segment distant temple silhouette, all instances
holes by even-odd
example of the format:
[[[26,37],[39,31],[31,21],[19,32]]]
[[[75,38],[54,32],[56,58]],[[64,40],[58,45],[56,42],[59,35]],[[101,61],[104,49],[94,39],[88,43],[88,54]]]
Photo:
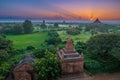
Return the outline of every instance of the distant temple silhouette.
[[[98,18],[92,23],[101,23],[101,22]]]

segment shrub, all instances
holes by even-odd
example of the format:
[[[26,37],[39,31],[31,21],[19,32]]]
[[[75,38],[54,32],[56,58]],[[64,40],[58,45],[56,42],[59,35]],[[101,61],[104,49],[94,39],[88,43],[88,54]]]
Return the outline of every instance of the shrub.
[[[75,46],[76,50],[80,53],[84,52],[86,49],[86,43],[81,42],[77,42],[77,44]]]
[[[117,55],[115,51],[116,49],[116,51],[119,51],[120,47],[120,35],[116,34],[103,34],[99,35],[92,37],[91,38],[87,43],[87,51],[90,51],[88,52],[92,54],[92,58],[97,59],[104,61],[111,61],[112,60],[112,56],[110,57],[109,55],[113,55],[112,51],[113,52],[114,51],[114,52],[114,54],[116,54]],[[114,49],[113,51],[114,48],[115,50]]]
[[[89,59],[90,60],[86,60],[85,63],[85,68],[87,71],[92,73],[93,74],[97,73],[101,71],[102,67],[100,63],[98,61]]]
[[[60,60],[59,62],[57,58],[56,60],[56,56],[54,54],[47,51],[46,51],[45,55],[46,54],[44,58],[38,59],[34,65],[35,72],[36,70],[38,73],[37,80],[56,80],[57,77],[60,76],[61,71],[60,64]]]
[[[55,46],[51,45],[41,44],[40,48],[36,49],[33,51],[33,55],[38,58],[43,58],[45,55],[46,50],[50,51],[51,53],[56,54],[56,50]]]
[[[32,46],[27,46],[26,50],[34,50],[36,48]]]

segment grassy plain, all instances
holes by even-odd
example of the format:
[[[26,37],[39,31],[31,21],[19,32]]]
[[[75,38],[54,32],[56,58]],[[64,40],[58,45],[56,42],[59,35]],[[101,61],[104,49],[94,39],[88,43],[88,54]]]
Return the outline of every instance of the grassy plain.
[[[45,33],[37,33],[29,34],[15,35],[8,35],[7,38],[13,41],[13,42],[15,49],[22,49],[28,47],[26,46],[30,46],[39,47],[40,44],[44,42],[47,37],[47,33],[43,32]]]
[[[90,40],[88,39],[92,36],[91,35],[90,33],[81,33],[77,35],[71,35],[72,40],[73,38],[74,43],[77,43],[78,41],[85,42],[88,40]],[[66,41],[68,37],[68,33],[67,35],[66,31],[58,31],[58,35],[59,34],[61,39],[63,40],[61,41]]]

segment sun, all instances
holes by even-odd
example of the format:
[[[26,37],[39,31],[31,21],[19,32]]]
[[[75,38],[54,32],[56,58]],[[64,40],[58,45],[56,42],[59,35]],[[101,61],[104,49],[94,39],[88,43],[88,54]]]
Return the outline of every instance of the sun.
[[[89,20],[92,21],[94,20],[94,17],[90,17]]]

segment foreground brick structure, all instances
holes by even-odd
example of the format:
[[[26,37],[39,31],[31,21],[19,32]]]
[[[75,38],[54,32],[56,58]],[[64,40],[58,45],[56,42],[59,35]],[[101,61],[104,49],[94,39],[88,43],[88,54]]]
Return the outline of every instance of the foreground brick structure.
[[[85,70],[83,68],[84,64],[84,60],[83,53],[81,53],[81,55],[76,51],[73,45],[72,41],[73,40],[69,37],[66,44],[66,47],[57,52],[58,57],[61,61],[62,63],[61,64],[62,70],[62,74],[68,74],[81,73]]]
[[[29,55],[25,56],[19,63],[19,64],[16,65],[13,71],[14,79],[15,80],[35,80],[35,74],[33,70],[33,66],[32,65],[35,60],[34,58]]]

